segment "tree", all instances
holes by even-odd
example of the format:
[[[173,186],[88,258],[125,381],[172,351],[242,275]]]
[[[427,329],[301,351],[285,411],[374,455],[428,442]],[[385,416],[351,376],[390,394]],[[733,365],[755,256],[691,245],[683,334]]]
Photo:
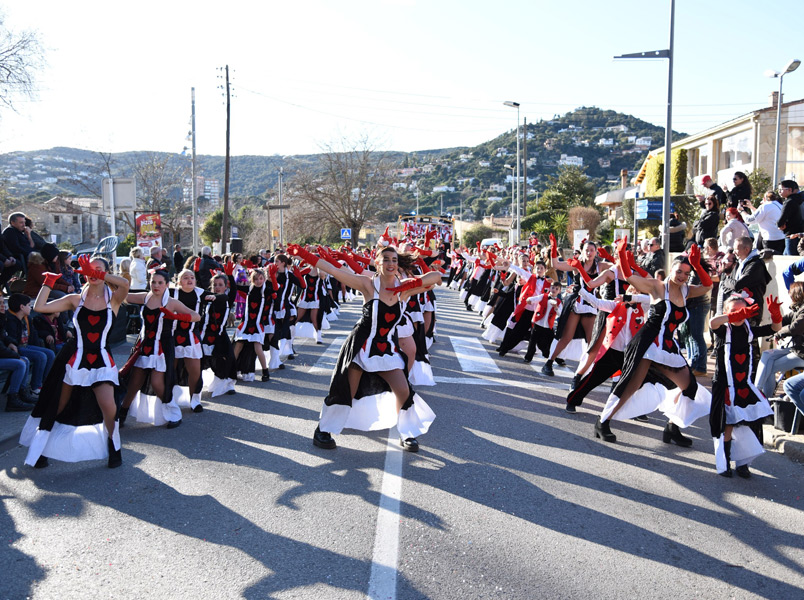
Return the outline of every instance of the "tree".
[[[748,179],[752,187],[752,194],[755,204],[761,201],[764,195],[767,191],[773,191],[773,183],[771,175],[761,168],[757,168],[748,174]]]
[[[544,218],[559,211],[564,211],[573,206],[594,206],[595,189],[594,185],[585,174],[585,168],[571,165],[563,165],[558,167],[557,176],[548,176],[547,187],[538,201],[529,201],[526,208],[527,214],[540,213],[545,213]]]
[[[179,233],[181,226],[186,224],[186,217],[192,214],[191,204],[183,202],[181,192],[186,169],[170,163],[170,155],[166,154],[161,156],[156,153],[145,153],[136,157],[129,166],[133,173],[137,184],[138,205],[142,211],[153,212],[160,212],[163,230],[167,230],[171,237],[167,244],[179,239]]]
[[[477,242],[481,241],[486,238],[495,237],[495,231],[486,225],[478,224],[464,231],[461,241],[462,245],[469,247],[475,246]]]
[[[7,28],[5,24],[5,16],[0,12],[0,104],[15,110],[15,101],[17,97],[35,98],[35,72],[42,67],[43,60],[43,50],[37,34],[28,30],[17,33]]]
[[[203,244],[211,247],[215,242],[220,241],[220,235],[223,217],[223,210],[220,208],[207,215],[205,220],[199,229],[199,236]]]
[[[354,142],[342,138],[337,147],[332,144],[325,145],[319,159],[318,170],[308,169],[300,170],[293,182],[294,196],[306,205],[304,212],[311,218],[335,228],[352,228],[352,240],[357,240],[361,229],[366,222],[373,219],[390,193],[390,180],[389,176],[390,160],[387,156],[374,150],[370,141],[366,136]]]

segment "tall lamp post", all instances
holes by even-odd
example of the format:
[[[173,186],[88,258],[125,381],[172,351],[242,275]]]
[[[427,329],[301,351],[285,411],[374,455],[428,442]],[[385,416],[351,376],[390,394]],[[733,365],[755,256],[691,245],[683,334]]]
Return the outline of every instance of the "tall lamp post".
[[[516,234],[515,243],[519,244],[521,236],[520,213],[520,148],[519,135],[520,113],[520,103],[512,101],[505,101],[503,105],[517,109],[517,117],[516,140],[517,154],[516,177],[516,208],[515,212],[516,224]]]
[[[511,216],[512,220],[510,229],[511,233],[509,237],[511,238],[511,242],[513,242],[514,231],[515,227],[515,211],[516,213],[515,204],[516,200],[515,193],[515,169],[512,165],[505,164],[504,168],[511,171],[511,178],[512,176],[511,187],[512,200],[511,211]]]
[[[801,61],[797,59],[791,59],[782,72],[778,72],[771,70],[765,72],[766,75],[773,78],[779,78],[779,89],[777,101],[777,107],[776,130],[774,158],[773,177],[772,181],[774,186],[778,184],[778,165],[780,138],[781,108],[782,106],[782,92],[783,76],[794,71],[799,67]]]

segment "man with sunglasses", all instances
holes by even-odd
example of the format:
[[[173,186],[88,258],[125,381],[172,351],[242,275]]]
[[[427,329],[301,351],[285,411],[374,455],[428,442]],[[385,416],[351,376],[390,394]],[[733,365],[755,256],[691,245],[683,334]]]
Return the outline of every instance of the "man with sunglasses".
[[[802,205],[804,198],[800,192],[798,184],[793,180],[782,180],[779,185],[778,191],[783,200],[782,213],[777,224],[778,228],[784,232],[785,236],[785,255],[798,255],[797,246],[797,239],[804,230],[804,219],[802,216]]]

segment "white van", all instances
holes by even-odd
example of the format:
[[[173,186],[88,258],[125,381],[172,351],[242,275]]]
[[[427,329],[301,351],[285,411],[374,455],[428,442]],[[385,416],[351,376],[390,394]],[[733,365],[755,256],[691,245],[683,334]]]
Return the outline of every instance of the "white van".
[[[503,242],[501,238],[486,238],[481,241],[481,250],[492,246],[496,244],[500,247],[504,247]]]

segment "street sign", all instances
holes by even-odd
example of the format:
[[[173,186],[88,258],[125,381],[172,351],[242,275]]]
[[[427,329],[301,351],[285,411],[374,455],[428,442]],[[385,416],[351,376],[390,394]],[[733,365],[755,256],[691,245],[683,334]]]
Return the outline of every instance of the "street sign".
[[[340,233],[340,238],[343,239],[351,239],[352,235],[351,234],[351,229],[349,228],[341,228]]]

